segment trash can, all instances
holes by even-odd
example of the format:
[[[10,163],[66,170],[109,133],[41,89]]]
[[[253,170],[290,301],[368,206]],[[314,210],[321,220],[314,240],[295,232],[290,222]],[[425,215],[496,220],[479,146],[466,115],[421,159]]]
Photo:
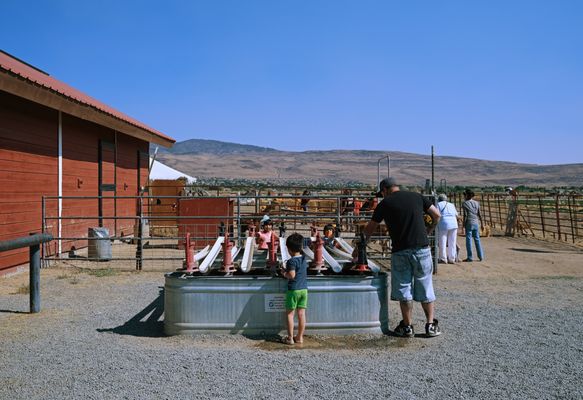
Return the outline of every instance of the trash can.
[[[88,258],[92,260],[102,261],[106,261],[111,260],[112,256],[112,245],[109,236],[109,232],[107,228],[101,227],[94,228],[88,228],[88,235],[89,238],[88,243]]]

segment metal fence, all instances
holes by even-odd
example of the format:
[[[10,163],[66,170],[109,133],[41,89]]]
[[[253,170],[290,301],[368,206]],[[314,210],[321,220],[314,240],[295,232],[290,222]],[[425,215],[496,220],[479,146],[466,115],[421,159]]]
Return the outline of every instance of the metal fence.
[[[370,199],[370,193],[343,195],[322,194],[311,196],[292,194],[262,195],[172,196],[145,196],[43,197],[42,214],[43,232],[52,234],[55,240],[43,248],[43,264],[47,265],[55,259],[75,261],[77,266],[82,262],[108,261],[128,263],[134,263],[137,270],[144,268],[169,270],[180,268],[185,257],[184,245],[186,233],[190,233],[190,241],[199,249],[211,244],[220,236],[228,234],[237,246],[241,246],[248,234],[250,225],[259,229],[261,219],[266,215],[273,221],[275,233],[279,236],[295,232],[309,237],[329,223],[334,226],[338,234],[348,241],[357,239],[371,217],[373,205],[362,207]],[[386,227],[382,224],[380,229],[372,235],[368,250],[370,259],[387,259],[390,254],[390,240]],[[111,243],[111,255],[104,256],[91,250],[104,241]],[[106,228],[108,233],[107,238],[90,235],[97,228]],[[432,235],[430,244],[435,247],[435,241]],[[309,199],[306,205],[301,203],[305,198]]]
[[[41,308],[40,287],[40,278],[41,256],[40,246],[41,244],[50,242],[53,238],[48,234],[32,234],[27,237],[20,237],[15,239],[4,241],[0,241],[0,253],[6,251],[27,247],[29,247],[29,287],[30,309],[30,313],[39,313]]]
[[[583,196],[578,194],[557,194],[553,195],[537,194],[521,194],[514,196],[504,193],[477,193],[475,199],[480,202],[483,223],[502,231],[508,236],[518,235],[552,239],[579,244],[583,244]],[[461,213],[461,205],[464,199],[461,193],[452,193],[449,197]]]

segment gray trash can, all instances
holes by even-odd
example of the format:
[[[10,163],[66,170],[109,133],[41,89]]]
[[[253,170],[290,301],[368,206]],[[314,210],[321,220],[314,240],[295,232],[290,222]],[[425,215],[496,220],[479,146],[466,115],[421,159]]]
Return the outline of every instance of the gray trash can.
[[[88,258],[99,261],[106,261],[111,260],[112,256],[112,245],[109,236],[109,232],[107,228],[101,227],[94,228],[88,228],[88,237],[90,238],[88,241]],[[97,239],[90,239],[95,238]]]

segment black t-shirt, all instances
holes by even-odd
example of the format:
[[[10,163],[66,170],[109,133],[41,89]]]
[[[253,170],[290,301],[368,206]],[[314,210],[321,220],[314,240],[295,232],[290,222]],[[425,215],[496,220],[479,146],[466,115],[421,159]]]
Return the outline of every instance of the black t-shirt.
[[[384,198],[378,205],[373,213],[372,220],[379,223],[384,219],[388,229],[392,242],[392,252],[397,252],[402,250],[428,246],[429,242],[424,221],[424,214],[432,204],[429,198],[425,197],[418,193],[405,191],[397,191]]]

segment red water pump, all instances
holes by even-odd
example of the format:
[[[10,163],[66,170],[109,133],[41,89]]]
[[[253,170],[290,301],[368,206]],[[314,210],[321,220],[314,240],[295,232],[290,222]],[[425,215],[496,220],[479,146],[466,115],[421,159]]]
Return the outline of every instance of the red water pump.
[[[314,258],[310,265],[310,270],[314,270],[320,272],[327,269],[325,266],[323,256],[323,249],[324,243],[318,231],[315,235],[316,239],[314,243]]]
[[[199,271],[198,264],[195,258],[194,249],[191,245],[190,238],[190,232],[187,232],[185,239],[185,261],[183,262],[183,266],[182,270],[190,273]]]

